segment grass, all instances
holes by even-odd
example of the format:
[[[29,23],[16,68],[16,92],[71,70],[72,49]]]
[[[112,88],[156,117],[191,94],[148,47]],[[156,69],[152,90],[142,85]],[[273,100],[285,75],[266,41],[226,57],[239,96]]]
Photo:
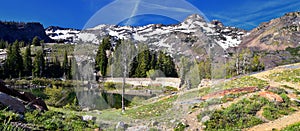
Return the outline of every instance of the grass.
[[[295,70],[289,69],[291,70],[286,70],[278,72],[273,73],[266,77],[268,77],[268,78],[273,80],[277,82],[289,82],[291,83],[300,85],[300,69],[293,69]]]
[[[255,87],[262,88],[270,84],[266,81],[250,76],[245,76],[243,77],[229,81],[224,83],[220,83],[220,84],[214,86],[214,88],[227,89],[233,88],[248,87]]]
[[[281,130],[282,131],[299,131],[300,129],[300,122],[293,124],[286,127]]]
[[[177,98],[178,96],[174,95],[176,96],[172,96],[169,98],[164,99],[153,103],[140,106],[135,108],[131,108],[127,110],[125,115],[132,118],[137,119],[144,119],[156,117],[161,116],[165,113],[166,113],[166,110],[170,109],[173,105],[172,101],[173,103]]]

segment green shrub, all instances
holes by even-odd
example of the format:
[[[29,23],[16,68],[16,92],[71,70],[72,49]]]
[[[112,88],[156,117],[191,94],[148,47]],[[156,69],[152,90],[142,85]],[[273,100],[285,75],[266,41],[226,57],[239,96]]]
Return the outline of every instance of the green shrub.
[[[58,107],[62,107],[68,104],[72,104],[74,100],[76,97],[76,92],[75,94],[74,89],[70,88],[54,87],[52,88],[45,88],[44,92],[47,96],[47,99],[45,101],[47,105]]]
[[[144,100],[145,102],[145,98],[137,96],[135,96],[131,101],[130,105],[132,106],[136,105],[140,105],[143,104]]]
[[[186,127],[186,125],[181,122],[179,123],[178,123],[174,129],[174,131],[184,131],[184,130]]]
[[[165,86],[163,90],[165,93],[171,92],[178,91],[178,89],[174,87],[169,86]]]
[[[112,82],[105,82],[104,85],[104,89],[107,90],[115,90],[116,88],[116,84]]]
[[[43,113],[36,110],[34,111],[25,113],[25,118],[26,122],[34,124],[36,128],[36,130],[84,130],[97,127],[92,123],[86,122],[81,119],[81,117],[74,114],[65,114],[58,112],[52,111],[48,111]]]
[[[198,120],[200,121],[201,120],[203,116],[210,115],[210,120],[204,122],[205,127],[206,125],[206,130],[234,130],[246,128],[262,123],[263,121],[256,117],[256,113],[260,110],[263,105],[267,104],[265,98],[255,97],[251,98],[253,99],[245,99],[241,100],[235,104],[233,104],[227,108],[221,110],[217,110],[213,112],[202,112],[206,114],[202,114],[202,113],[198,115]]]
[[[299,131],[300,129],[300,122],[293,124],[288,126],[281,130],[282,131]]]

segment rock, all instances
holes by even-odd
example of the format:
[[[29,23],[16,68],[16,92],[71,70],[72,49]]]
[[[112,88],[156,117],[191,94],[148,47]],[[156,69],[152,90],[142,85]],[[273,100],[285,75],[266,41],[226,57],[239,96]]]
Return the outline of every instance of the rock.
[[[88,115],[84,115],[86,116],[82,116],[82,119],[85,121],[96,121],[96,117],[95,117]]]
[[[101,111],[97,110],[93,110],[92,112],[98,114],[98,115],[102,114]]]
[[[212,81],[209,79],[202,79],[198,87],[199,88],[204,87],[208,87],[212,85]]]
[[[19,100],[4,93],[0,92],[0,103],[4,105],[10,107],[8,108],[16,112],[20,113],[24,113],[25,111],[25,107],[23,103]]]
[[[158,122],[154,120],[154,121],[151,122],[151,126],[156,126],[160,123]]]
[[[133,127],[128,127],[127,130],[130,131],[149,131],[149,128],[146,126],[135,126]]]
[[[123,121],[119,122],[118,122],[116,126],[116,129],[119,130],[124,130],[128,127],[127,126]]]
[[[269,99],[268,100],[281,103],[284,102],[284,101],[281,96],[272,92],[264,91],[265,92],[261,92],[260,91],[259,96]]]
[[[82,112],[88,112],[89,110],[89,108],[87,107],[85,108],[84,109],[83,107]]]
[[[186,119],[182,119],[181,122],[183,125],[188,126],[188,124],[186,123],[188,123]]]
[[[202,124],[203,123],[207,121],[211,119],[210,118],[209,116],[204,116],[201,120]]]
[[[172,123],[176,123],[174,122],[177,120],[173,119],[169,121]]]
[[[27,92],[19,92],[19,91],[12,88],[6,87],[4,82],[2,81],[0,81],[0,92],[4,93],[10,96],[15,97],[21,100],[22,100],[22,101],[25,105],[29,105],[29,107],[34,107],[40,109],[41,111],[48,110],[47,106],[43,100],[39,98],[38,98],[32,94]]]

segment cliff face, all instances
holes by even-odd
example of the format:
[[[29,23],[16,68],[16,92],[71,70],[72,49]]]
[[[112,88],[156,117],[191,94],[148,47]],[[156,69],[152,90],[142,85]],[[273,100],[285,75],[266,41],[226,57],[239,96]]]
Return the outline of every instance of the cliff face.
[[[44,40],[45,42],[49,42],[53,41],[46,35],[43,25],[39,23],[26,23],[8,22],[0,22],[0,39],[2,39],[9,42],[13,42],[16,40],[27,42],[31,42],[34,37],[37,36],[38,36],[40,40]]]

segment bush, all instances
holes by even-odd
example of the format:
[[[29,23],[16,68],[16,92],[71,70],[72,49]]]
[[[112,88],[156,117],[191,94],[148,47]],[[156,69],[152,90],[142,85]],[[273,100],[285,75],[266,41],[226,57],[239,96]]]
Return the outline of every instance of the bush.
[[[45,101],[47,105],[58,107],[62,107],[68,104],[72,104],[75,98],[76,98],[76,94],[73,89],[69,88],[55,87],[51,88],[45,88],[44,92],[47,96],[47,99]]]
[[[292,104],[290,100],[286,94],[284,93],[283,92],[280,96],[283,98],[284,102],[285,103],[272,103],[268,102],[268,104],[264,107],[263,112],[263,114],[262,115],[269,120],[274,120],[280,118],[281,116],[290,114],[290,113],[295,111],[294,109],[290,108],[291,104]]]
[[[165,86],[163,90],[165,94],[166,93],[171,92],[178,91],[178,89],[174,87],[169,86]]]
[[[91,128],[95,128],[95,126],[93,123],[89,123],[82,120],[81,117],[74,114],[65,114],[58,112],[52,111],[48,111],[44,113],[43,113],[36,110],[34,111],[25,113],[25,118],[26,122],[34,124],[36,128],[35,130],[79,130],[83,130]]]
[[[288,126],[281,130],[282,131],[299,131],[300,129],[300,122],[293,124]]]
[[[181,122],[179,123],[178,123],[174,129],[174,131],[184,131],[184,130],[186,127],[186,125]]]
[[[112,82],[105,82],[104,85],[104,89],[107,90],[115,90],[116,88],[116,84]]]
[[[138,105],[142,104],[145,100],[145,98],[137,96],[135,96],[131,101],[130,105],[132,106],[137,105]]]
[[[221,130],[219,129],[226,130],[233,130],[246,128],[262,123],[263,121],[256,117],[256,113],[260,110],[262,106],[266,104],[266,100],[263,100],[266,98],[255,97],[251,99],[244,99],[222,110],[217,110],[214,112],[203,112],[206,114],[199,114],[198,117],[199,122],[202,118],[202,117],[208,114],[211,114],[210,118],[211,119],[203,123],[206,127],[206,130]]]

